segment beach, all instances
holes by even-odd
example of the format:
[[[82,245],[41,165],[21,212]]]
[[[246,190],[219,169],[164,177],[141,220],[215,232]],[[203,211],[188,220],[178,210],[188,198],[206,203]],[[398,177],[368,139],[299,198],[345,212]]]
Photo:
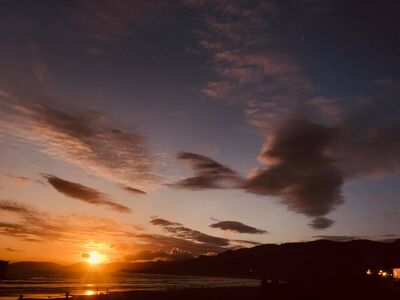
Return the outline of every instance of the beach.
[[[349,299],[399,299],[400,293],[399,289],[390,289],[378,287],[374,288],[364,288],[361,286],[355,287],[343,285],[339,286],[333,284],[329,286],[302,286],[280,285],[270,285],[264,288],[260,286],[248,287],[229,287],[170,289],[156,291],[152,290],[142,291],[138,290],[134,291],[116,292],[112,292],[107,294],[83,295],[70,296],[68,299],[73,300],[215,300],[223,300],[227,299],[232,300],[254,300],[269,299],[274,300],[299,299],[318,300],[322,299],[326,300]],[[49,300],[49,298],[24,298],[24,300]],[[66,298],[50,298],[53,300],[65,300]]]

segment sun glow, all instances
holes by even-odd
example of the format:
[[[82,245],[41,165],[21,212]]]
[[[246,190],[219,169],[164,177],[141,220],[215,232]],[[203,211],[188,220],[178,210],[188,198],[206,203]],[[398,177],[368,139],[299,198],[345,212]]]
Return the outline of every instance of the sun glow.
[[[95,251],[93,251],[89,253],[88,262],[90,264],[95,265],[100,263],[101,261],[101,256]]]

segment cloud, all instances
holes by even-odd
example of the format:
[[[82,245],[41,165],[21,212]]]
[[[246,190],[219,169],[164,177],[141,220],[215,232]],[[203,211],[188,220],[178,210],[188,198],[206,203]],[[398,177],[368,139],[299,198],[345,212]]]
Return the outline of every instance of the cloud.
[[[44,183],[42,181],[35,179],[30,178],[23,176],[18,176],[10,174],[3,174],[4,177],[11,179],[16,186],[23,187],[29,186],[34,182],[38,183],[43,185]]]
[[[348,236],[342,235],[344,236],[336,235],[320,235],[316,236],[313,236],[313,238],[319,239],[323,239],[328,240],[340,242],[345,242],[353,240],[363,239],[363,237],[357,236]]]
[[[315,229],[325,229],[330,227],[336,222],[334,221],[324,217],[317,217],[316,219],[315,217],[309,225],[310,226]]]
[[[280,44],[282,40],[278,41],[275,37],[279,34],[276,25],[281,17],[279,7],[276,3],[261,1],[219,1],[213,5],[208,5],[202,16],[204,28],[198,35],[200,45],[210,57],[210,64],[216,75],[212,81],[207,82],[201,91],[207,96],[228,102],[243,105],[246,109],[247,116],[251,124],[258,126],[264,126],[266,122],[271,123],[279,119],[282,114],[294,108],[301,102],[305,102],[316,93],[316,87],[312,79],[305,74],[301,65],[281,49],[286,46]]]
[[[160,226],[166,231],[170,233],[175,237],[181,238],[187,240],[199,242],[219,247],[224,247],[229,245],[230,241],[227,239],[217,237],[208,235],[204,233],[185,227],[182,224],[165,220],[166,219],[155,218],[150,221],[153,225]]]
[[[83,253],[82,252],[81,257],[86,259],[90,258],[90,254],[88,253]]]
[[[126,255],[125,260],[130,262],[135,261],[145,261],[162,260],[173,261],[189,259],[194,257],[192,253],[190,251],[184,250],[177,248],[173,248],[169,251],[155,250],[146,250],[140,251],[134,254]]]
[[[296,117],[283,122],[269,134],[267,140],[262,149],[259,159],[265,166],[257,169],[246,179],[240,179],[239,175],[231,169],[209,158],[191,153],[178,156],[191,162],[196,175],[183,180],[176,184],[179,188],[194,189],[203,189],[221,187],[221,181],[233,180],[236,184],[230,184],[231,188],[240,188],[250,193],[261,195],[276,196],[291,210],[309,217],[317,217],[310,226],[320,229],[333,225],[332,221],[320,217],[325,216],[343,202],[341,191],[344,177],[338,163],[331,154],[332,145],[338,141],[339,130],[334,128],[312,122],[304,117]]]
[[[214,228],[218,228],[227,231],[231,231],[239,233],[258,234],[264,234],[268,233],[268,231],[260,229],[247,225],[244,224],[240,222],[234,221],[221,221],[210,225],[210,227]]]
[[[86,242],[93,239],[99,238],[108,240],[114,237],[125,237],[130,227],[106,218],[90,216],[91,215],[70,215],[50,214],[40,210],[30,205],[16,201],[0,199],[0,216],[7,215],[18,217],[14,222],[0,222],[0,234],[17,238],[23,241],[42,241],[44,240],[51,241]]]
[[[250,177],[244,185],[245,190],[255,194],[280,196],[289,209],[306,215],[310,217],[318,217],[327,214],[343,201],[340,188],[343,182],[342,172],[335,166],[333,159],[326,154],[329,144],[335,137],[337,130],[305,120],[290,120],[281,127],[269,138],[262,151],[260,159],[263,163],[268,164],[268,168],[258,170],[254,175]]]
[[[139,189],[128,186],[122,186],[122,187],[124,190],[134,194],[137,194],[146,195],[147,193]]]
[[[196,245],[190,251],[193,253],[198,253],[198,248],[200,245],[202,250],[208,250],[203,252],[211,252],[218,253],[228,249],[234,249],[244,247],[259,245],[260,243],[252,241],[242,240],[227,239],[209,235],[196,230],[194,230],[184,226],[180,223],[176,222],[172,222],[164,219],[158,218],[151,218],[150,223],[156,226],[160,226],[163,230],[171,234],[173,238],[183,239],[186,242],[193,243]],[[247,226],[249,227],[245,227],[248,231],[250,227],[251,228],[257,230],[257,229]],[[242,225],[241,229],[246,225],[239,223]],[[184,247],[180,248],[188,249]]]
[[[156,226],[181,226],[181,224],[176,222],[172,222],[161,218],[155,218],[157,217],[150,219],[150,223]]]
[[[55,241],[69,243],[75,249],[80,248],[82,254],[87,253],[92,247],[81,248],[85,245],[90,241],[107,241],[112,249],[117,252],[118,257],[130,256],[129,260],[151,260],[155,259],[170,260],[177,260],[210,253],[219,253],[226,250],[257,245],[257,242],[240,240],[227,240],[206,235],[194,230],[187,228],[176,222],[172,222],[159,218],[152,218],[153,223],[164,228],[168,235],[149,233],[143,230],[137,230],[136,226],[115,221],[111,219],[97,216],[74,214],[64,214],[47,213],[27,204],[10,200],[0,200],[0,217],[3,221],[3,216],[10,217],[18,217],[13,222],[0,222],[0,235],[11,237],[24,242],[43,242],[50,243]],[[177,229],[167,229],[166,227],[173,228]]]
[[[52,107],[49,103],[54,102],[49,100],[46,104],[37,102],[33,99],[20,100],[13,96],[0,97],[0,136],[10,136],[35,145],[44,153],[72,164],[88,173],[104,177],[111,181],[127,186],[131,186],[144,191],[153,189],[159,186],[161,178],[153,169],[155,158],[150,152],[145,138],[131,130],[124,129],[119,125],[109,120],[105,114],[93,111],[76,111]]]
[[[18,238],[24,241],[38,241],[44,239],[56,239],[60,238],[61,234],[53,228],[46,228],[44,222],[42,223],[32,225],[27,221],[25,220],[24,224],[19,224],[8,222],[0,222],[0,234],[12,237]]]
[[[32,183],[32,179],[22,176],[16,176],[8,174],[5,174],[4,176],[9,178],[12,179],[15,185],[18,186],[22,187],[31,185]]]
[[[10,252],[24,252],[24,251],[11,248],[8,247],[4,249],[7,251]]]
[[[87,187],[78,183],[76,183],[64,180],[55,176],[46,174],[44,176],[50,185],[58,191],[66,196],[83,201],[90,204],[97,205],[101,205],[109,207],[109,208],[118,212],[125,213],[131,212],[131,210],[126,206],[117,203],[113,200],[109,199],[109,196],[98,191],[92,188]]]
[[[190,189],[190,190],[215,189],[219,189],[236,187],[241,181],[240,177],[231,169],[219,163],[208,157],[199,154],[184,152],[178,154],[177,158],[188,163],[193,170],[195,174],[193,177],[189,177],[171,185],[172,187]]]

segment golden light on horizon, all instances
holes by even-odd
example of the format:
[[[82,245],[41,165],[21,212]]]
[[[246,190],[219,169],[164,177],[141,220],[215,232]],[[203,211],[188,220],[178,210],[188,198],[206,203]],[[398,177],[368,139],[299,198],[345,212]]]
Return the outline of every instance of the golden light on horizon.
[[[101,256],[96,252],[98,251],[92,251],[89,253],[88,262],[89,264],[94,265],[99,264],[101,261]]]
[[[95,295],[95,292],[92,290],[87,290],[85,293],[85,295]]]

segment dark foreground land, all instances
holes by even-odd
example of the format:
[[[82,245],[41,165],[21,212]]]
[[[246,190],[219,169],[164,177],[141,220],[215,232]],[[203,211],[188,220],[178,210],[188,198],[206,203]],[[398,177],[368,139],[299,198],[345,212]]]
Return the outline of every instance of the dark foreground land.
[[[333,285],[329,287],[318,288],[312,287],[300,287],[285,285],[280,286],[254,287],[238,287],[186,289],[159,291],[141,291],[117,292],[108,294],[87,296],[73,296],[68,299],[77,300],[171,300],[217,300],[262,299],[283,299],[322,299],[326,300],[335,299],[400,299],[400,289],[397,287],[362,287],[352,288],[347,286],[336,287]]]

